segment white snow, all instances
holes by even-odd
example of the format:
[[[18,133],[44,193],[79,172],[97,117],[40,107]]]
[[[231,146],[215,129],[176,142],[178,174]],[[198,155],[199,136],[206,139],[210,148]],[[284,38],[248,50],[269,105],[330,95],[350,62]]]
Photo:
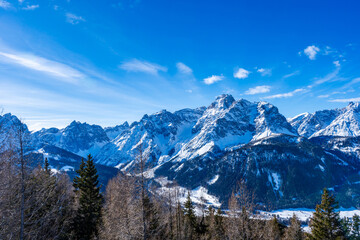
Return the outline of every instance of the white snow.
[[[74,171],[74,167],[70,166],[65,166],[61,168],[60,171],[66,171],[64,172],[70,171]]]
[[[213,184],[219,179],[219,175],[215,175],[212,179],[208,181],[208,184],[211,185]]]
[[[272,212],[260,211],[261,215],[268,219],[275,215],[276,216],[283,219],[289,219],[295,214],[301,221],[305,222],[309,220],[312,216],[315,211],[316,210],[305,208],[290,208],[288,209],[282,209],[271,211]],[[340,218],[342,218],[346,217],[351,218],[356,214],[360,216],[360,210],[353,207],[351,208],[340,208],[335,211],[339,212]]]

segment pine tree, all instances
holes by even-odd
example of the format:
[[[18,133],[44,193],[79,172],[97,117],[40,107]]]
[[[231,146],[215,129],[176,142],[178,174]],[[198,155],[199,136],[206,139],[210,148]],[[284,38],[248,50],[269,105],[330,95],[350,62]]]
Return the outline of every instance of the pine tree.
[[[327,189],[325,188],[322,195],[322,199],[321,204],[316,206],[316,210],[312,217],[310,221],[311,234],[309,234],[309,238],[315,240],[326,239],[331,240],[342,237],[344,236],[343,232],[341,228],[339,214],[334,211],[338,206],[335,200],[334,196],[330,195]]]
[[[103,198],[100,192],[97,170],[96,169],[91,155],[89,153],[86,163],[82,160],[79,170],[77,170],[78,176],[74,178],[74,187],[78,197],[79,203],[74,222],[74,230],[76,239],[82,239],[86,240],[98,237],[98,227],[101,221],[101,211]]]
[[[356,213],[353,217],[352,221],[352,225],[351,238],[353,240],[360,240],[360,219],[359,215],[356,215]]]
[[[184,212],[186,229],[185,230],[185,235],[186,233],[185,239],[193,239],[195,233],[197,228],[197,221],[194,209],[196,209],[195,208],[192,201],[190,196],[190,192],[188,192],[187,199],[184,205]]]
[[[290,220],[290,225],[285,231],[285,235],[284,239],[287,240],[300,240],[304,239],[304,234],[302,230],[300,220],[296,217],[295,213]]]
[[[352,224],[349,218],[348,217],[344,217],[344,218],[340,220],[342,229],[344,234],[346,238],[347,239],[351,239],[351,232]]]
[[[46,173],[50,174],[51,172],[50,165],[47,158],[45,158],[44,166],[43,170],[44,169]]]

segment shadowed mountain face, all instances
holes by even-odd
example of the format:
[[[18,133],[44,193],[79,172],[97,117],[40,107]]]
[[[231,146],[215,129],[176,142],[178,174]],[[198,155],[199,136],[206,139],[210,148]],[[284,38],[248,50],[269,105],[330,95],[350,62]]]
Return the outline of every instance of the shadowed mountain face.
[[[137,171],[138,148],[141,145],[147,166],[147,177],[156,179],[162,177],[176,181],[182,186],[192,189],[202,186],[225,203],[238,181],[244,180],[250,189],[255,190],[257,202],[275,207],[313,207],[318,199],[319,193],[325,186],[336,191],[343,206],[354,206],[360,201],[360,149],[359,134],[360,114],[358,103],[351,103],[343,109],[327,110],[303,114],[287,120],[274,105],[264,102],[250,102],[244,99],[236,100],[230,95],[221,95],[207,107],[180,110],[172,113],[165,110],[151,115],[145,115],[141,120],[130,125],[126,122],[118,126],[105,128],[75,121],[63,129],[50,128],[31,133],[29,144],[31,154],[39,159],[48,157],[52,166],[72,174],[80,159],[90,153],[95,156],[104,183],[119,170]],[[3,129],[11,129],[17,117],[7,114],[0,118],[0,122],[5,122]]]

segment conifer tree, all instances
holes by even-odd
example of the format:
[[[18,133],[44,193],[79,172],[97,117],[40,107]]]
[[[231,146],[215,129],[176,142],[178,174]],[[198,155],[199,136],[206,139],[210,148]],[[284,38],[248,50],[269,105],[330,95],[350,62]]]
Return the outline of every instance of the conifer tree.
[[[351,233],[352,225],[351,221],[348,217],[344,217],[344,218],[340,220],[341,225],[343,232],[343,233],[346,238],[347,239],[351,239]]]
[[[360,240],[360,219],[359,215],[356,215],[356,213],[353,217],[352,221],[352,225],[351,238],[353,240]]]
[[[103,198],[100,192],[97,170],[96,169],[91,155],[89,153],[86,163],[82,160],[79,170],[77,170],[78,176],[74,178],[74,183],[73,185],[79,201],[79,205],[76,214],[74,222],[74,231],[76,239],[90,239],[98,237],[98,227],[101,221],[101,211]]]
[[[47,158],[45,158],[44,167],[45,172],[49,174],[50,174],[51,171],[50,166],[50,165]]]
[[[334,211],[339,206],[335,200],[334,196],[330,195],[326,187],[323,191],[321,204],[316,205],[316,210],[312,217],[310,221],[311,234],[309,234],[309,238],[315,240],[326,239],[331,240],[343,237],[343,233],[340,222],[339,214]]]
[[[190,196],[190,192],[188,192],[187,199],[184,205],[185,226],[185,235],[186,233],[185,239],[193,239],[194,235],[196,231],[197,225],[197,221],[195,213],[195,208],[192,201]]]

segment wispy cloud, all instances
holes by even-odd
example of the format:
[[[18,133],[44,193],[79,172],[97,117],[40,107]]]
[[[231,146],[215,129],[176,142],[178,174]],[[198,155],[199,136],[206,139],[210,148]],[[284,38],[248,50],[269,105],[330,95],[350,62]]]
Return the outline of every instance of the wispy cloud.
[[[270,92],[271,87],[266,85],[261,85],[263,86],[257,86],[253,88],[249,88],[245,93],[247,95],[253,95],[257,94]]]
[[[204,81],[205,84],[210,85],[216,82],[220,81],[224,79],[224,76],[222,75],[212,75],[212,76],[205,78]]]
[[[41,72],[57,77],[62,81],[73,83],[77,83],[77,80],[84,77],[84,74],[73,68],[67,65],[30,54],[0,52],[0,61],[7,63],[18,65],[29,69]]]
[[[237,68],[235,71],[233,76],[236,78],[240,79],[244,79],[247,78],[250,73],[249,71],[243,68]]]
[[[86,21],[83,17],[75,15],[76,14],[70,13],[66,13],[66,21],[69,23],[73,24],[77,24],[81,22],[85,22]]]
[[[34,10],[40,7],[38,6],[40,5],[26,5],[28,6],[21,8],[24,10]]]
[[[317,46],[313,45],[306,47],[303,51],[306,56],[309,56],[307,57],[311,60],[315,60],[316,58],[316,56],[320,50]]]
[[[154,75],[158,74],[159,71],[166,72],[167,70],[167,68],[163,66],[153,63],[145,61],[141,61],[137,59],[134,59],[126,62],[124,62],[118,67],[121,69],[125,70],[129,72],[141,72],[150,74],[154,74]]]
[[[182,62],[178,62],[176,65],[176,66],[178,70],[178,72],[185,74],[191,74],[193,72],[192,69],[183,63]]]
[[[338,61],[333,61],[333,63],[336,67],[340,67],[341,66],[339,61],[337,60]]]
[[[330,94],[327,94],[323,95],[319,95],[318,98],[327,98],[331,95]]]
[[[324,77],[317,80],[311,85],[307,86],[310,88],[311,88],[318,85],[328,82],[332,82],[342,80],[344,79],[340,77],[339,76],[340,67],[337,67],[334,71],[328,74]]]
[[[0,8],[6,9],[10,9],[11,8],[11,4],[5,0],[0,0]]]
[[[286,93],[278,94],[265,97],[263,98],[266,99],[270,99],[283,98],[287,98],[292,97],[296,94],[299,93],[304,92],[307,90],[303,88],[299,88],[301,89],[297,89],[293,91]]]
[[[261,74],[261,76],[271,76],[272,72],[272,70],[270,69],[260,68],[256,70],[258,71],[257,72]]]
[[[300,74],[300,71],[298,70],[296,71],[295,71],[289,74],[284,75],[282,78],[285,79],[295,76]]]
[[[350,87],[355,84],[360,83],[360,77],[356,78],[355,78],[345,85],[343,88],[346,89]]]
[[[360,97],[356,97],[358,98],[354,98],[340,99],[334,99],[328,101],[330,102],[342,102],[340,103],[347,102],[360,102]]]

